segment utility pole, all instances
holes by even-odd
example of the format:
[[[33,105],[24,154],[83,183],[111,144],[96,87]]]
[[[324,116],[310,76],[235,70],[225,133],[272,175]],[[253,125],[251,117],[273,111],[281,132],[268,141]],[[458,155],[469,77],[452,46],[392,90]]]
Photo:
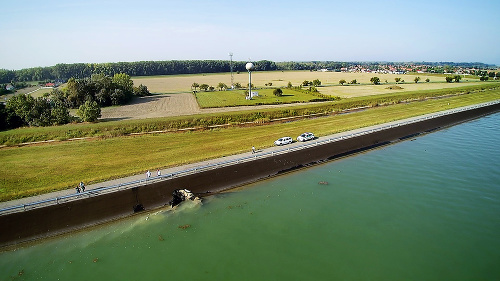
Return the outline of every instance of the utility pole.
[[[231,52],[229,53],[230,61],[230,66],[231,82],[231,89],[235,88],[234,87],[234,80],[233,69],[233,65],[232,61],[233,53]]]

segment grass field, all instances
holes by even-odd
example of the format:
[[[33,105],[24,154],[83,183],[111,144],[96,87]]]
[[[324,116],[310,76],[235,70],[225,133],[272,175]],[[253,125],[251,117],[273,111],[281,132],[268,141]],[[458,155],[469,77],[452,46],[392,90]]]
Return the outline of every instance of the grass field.
[[[201,91],[196,93],[196,98],[201,108],[206,108],[233,106],[260,105],[258,104],[278,104],[291,103],[308,102],[319,98],[311,93],[307,93],[291,89],[282,89],[283,95],[279,97],[275,96],[272,88],[263,88],[252,90],[252,92],[257,92],[259,95],[249,100],[245,99],[246,94],[244,90],[237,90],[206,92]]]
[[[16,91],[15,94],[8,94],[1,97],[5,100],[3,101],[5,101],[16,94],[26,94],[28,93],[35,98],[40,97],[51,92],[54,89],[50,88],[43,88],[39,86],[32,86],[30,87],[24,88]]]
[[[88,183],[102,181],[127,175],[143,173],[147,169],[151,170],[188,163],[249,151],[251,144],[258,148],[270,147],[274,140],[284,135],[295,136],[305,131],[311,131],[320,137],[325,135],[442,110],[499,99],[500,90],[495,90],[407,104],[398,104],[385,107],[377,107],[360,112],[272,125],[243,128],[238,127],[194,132],[97,139],[86,141],[77,141],[7,148],[0,149],[0,158],[3,162],[0,166],[0,201],[4,201],[73,187],[82,180]]]

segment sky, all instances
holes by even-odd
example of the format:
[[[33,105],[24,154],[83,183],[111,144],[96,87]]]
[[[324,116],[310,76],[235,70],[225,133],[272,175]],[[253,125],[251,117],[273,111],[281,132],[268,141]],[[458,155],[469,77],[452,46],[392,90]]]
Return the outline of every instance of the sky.
[[[282,61],[317,61],[478,62],[500,65],[500,0],[469,1],[459,0],[421,0],[417,1],[375,0],[326,1],[318,0],[301,1],[291,0],[216,1],[196,0],[72,0],[17,0],[13,1],[3,0],[0,4],[2,12],[0,19],[0,69],[14,70],[42,66],[52,66],[59,63],[93,63],[170,60],[228,60],[230,51],[235,61],[261,60]]]

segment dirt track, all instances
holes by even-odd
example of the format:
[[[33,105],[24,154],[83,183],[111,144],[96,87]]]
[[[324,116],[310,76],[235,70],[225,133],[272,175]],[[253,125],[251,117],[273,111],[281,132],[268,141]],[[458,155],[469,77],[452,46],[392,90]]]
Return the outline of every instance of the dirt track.
[[[200,109],[193,95],[189,93],[182,93],[180,94],[164,94],[138,98],[132,103],[124,106],[103,108],[102,111],[102,119],[138,119],[185,115],[200,113]]]

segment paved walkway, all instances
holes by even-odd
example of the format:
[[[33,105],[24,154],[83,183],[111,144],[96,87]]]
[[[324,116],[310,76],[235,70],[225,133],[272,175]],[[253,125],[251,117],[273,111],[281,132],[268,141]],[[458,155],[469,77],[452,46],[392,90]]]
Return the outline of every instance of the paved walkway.
[[[203,167],[211,164],[222,163],[252,156],[256,157],[286,148],[297,148],[308,143],[296,142],[285,146],[275,147],[277,146],[257,150],[257,153],[253,154],[250,146],[248,152],[214,159],[196,163],[169,168],[161,170],[161,175],[166,175],[191,169],[197,167]],[[321,137],[316,139],[316,141],[332,138],[343,137],[380,128],[387,126],[395,125],[407,122],[412,122],[419,119],[431,117],[440,114],[448,114],[458,110],[462,110],[472,107],[468,106],[469,107],[458,108],[437,113],[429,114],[412,118],[405,119],[387,123],[358,129],[350,131]],[[15,206],[24,205],[53,198],[66,196],[77,193],[73,187],[72,189],[64,190],[10,201],[6,202],[0,202],[0,209],[3,209]],[[131,176],[94,184],[86,185],[86,191],[90,191],[99,188],[146,179],[146,173],[142,174]],[[151,171],[152,178],[156,177],[156,171]],[[499,99],[496,103],[500,103]]]

